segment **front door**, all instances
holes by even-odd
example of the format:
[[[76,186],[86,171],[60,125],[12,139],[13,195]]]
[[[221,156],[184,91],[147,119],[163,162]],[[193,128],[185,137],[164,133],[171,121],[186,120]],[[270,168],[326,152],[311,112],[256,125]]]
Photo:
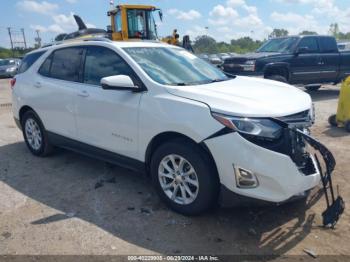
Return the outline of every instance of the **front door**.
[[[298,53],[291,59],[290,67],[291,73],[291,77],[290,82],[293,84],[313,84],[319,82],[320,72],[320,54],[317,38],[315,37],[303,37],[300,41],[298,45],[297,50],[303,51]]]
[[[122,58],[114,51],[108,48],[99,46],[87,47],[83,77],[83,81],[76,96],[77,100],[77,127],[79,140],[87,144],[109,151],[133,158],[137,158],[138,134],[138,110],[142,93],[136,93],[125,90],[103,90],[100,84],[101,78],[114,75],[128,75],[133,78],[134,72]]]

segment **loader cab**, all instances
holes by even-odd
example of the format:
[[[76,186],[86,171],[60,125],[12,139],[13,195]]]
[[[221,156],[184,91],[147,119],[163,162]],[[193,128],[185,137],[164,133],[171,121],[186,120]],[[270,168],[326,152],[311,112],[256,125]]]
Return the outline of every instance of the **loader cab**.
[[[115,9],[108,12],[108,16],[110,16],[111,20],[111,32],[112,40],[118,41],[133,40],[156,40],[158,39],[156,26],[154,16],[154,12],[158,11],[160,19],[162,19],[162,15],[161,10],[156,8],[152,6],[130,5],[118,5]]]

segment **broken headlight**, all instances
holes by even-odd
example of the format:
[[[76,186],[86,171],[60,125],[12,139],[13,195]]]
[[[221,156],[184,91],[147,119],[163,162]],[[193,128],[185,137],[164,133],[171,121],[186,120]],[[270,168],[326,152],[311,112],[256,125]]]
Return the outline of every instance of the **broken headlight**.
[[[282,131],[282,127],[278,124],[270,119],[264,118],[255,118],[237,117],[222,115],[223,114],[212,113],[213,117],[222,124],[227,127],[240,133],[246,134],[248,135],[257,136],[270,139],[278,139],[281,135]]]

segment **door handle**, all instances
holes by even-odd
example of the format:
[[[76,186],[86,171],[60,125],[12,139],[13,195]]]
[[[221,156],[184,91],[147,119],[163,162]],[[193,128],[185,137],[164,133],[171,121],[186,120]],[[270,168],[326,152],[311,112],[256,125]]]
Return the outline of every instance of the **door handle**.
[[[83,97],[89,97],[89,93],[85,90],[84,90],[80,92],[79,91],[78,96]]]
[[[39,88],[43,87],[42,86],[40,82],[36,82],[34,85],[34,87]]]
[[[321,58],[318,63],[318,65],[324,65],[325,63]]]

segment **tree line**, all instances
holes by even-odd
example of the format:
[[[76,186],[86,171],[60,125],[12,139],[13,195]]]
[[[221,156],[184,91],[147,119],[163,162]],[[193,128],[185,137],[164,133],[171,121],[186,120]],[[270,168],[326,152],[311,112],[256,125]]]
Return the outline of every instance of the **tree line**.
[[[218,42],[213,38],[209,36],[205,35],[199,36],[193,41],[193,47],[196,53],[207,53],[209,54],[235,52],[233,53],[243,53],[252,52],[256,50],[267,40],[272,38],[288,36],[289,34],[288,30],[281,28],[282,29],[275,28],[268,36],[268,38],[261,41],[259,40],[254,40],[250,37],[243,37],[238,39],[234,39],[229,42],[231,43],[222,42]],[[330,25],[328,33],[333,36],[339,41],[350,41],[350,32],[346,33],[340,32],[338,23],[335,23]],[[306,30],[299,33],[299,35],[316,35],[319,33],[312,31],[308,31]]]
[[[207,53],[209,54],[235,52],[233,53],[243,53],[252,52],[256,50],[268,39],[278,37],[288,36],[289,34],[288,30],[281,28],[282,29],[275,28],[272,32],[267,39],[262,40],[254,40],[250,37],[242,37],[238,39],[232,39],[229,43],[225,42],[218,42],[213,38],[209,36],[205,35],[199,36],[192,42],[195,53]],[[32,48],[24,50],[19,48],[14,50],[9,49],[0,47],[0,58],[21,57],[30,51],[34,49]],[[329,28],[329,34],[334,36],[338,41],[350,41],[350,32],[346,33],[340,31],[338,23],[332,23]],[[299,33],[302,35],[317,35],[317,32],[309,31],[304,31]]]

